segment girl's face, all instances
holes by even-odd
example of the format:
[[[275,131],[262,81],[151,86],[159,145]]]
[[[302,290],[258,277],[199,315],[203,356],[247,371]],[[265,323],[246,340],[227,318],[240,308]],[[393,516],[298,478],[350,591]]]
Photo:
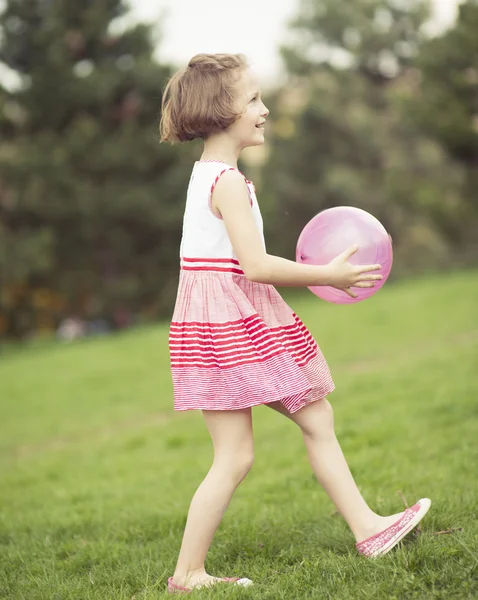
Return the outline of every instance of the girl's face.
[[[240,118],[235,121],[228,129],[228,134],[232,136],[237,144],[241,149],[246,147],[260,145],[264,143],[264,124],[269,112],[269,111],[262,101],[260,89],[257,79],[250,69],[246,69],[242,74],[240,79],[237,84],[238,95],[237,96],[237,104],[238,112],[242,113]]]

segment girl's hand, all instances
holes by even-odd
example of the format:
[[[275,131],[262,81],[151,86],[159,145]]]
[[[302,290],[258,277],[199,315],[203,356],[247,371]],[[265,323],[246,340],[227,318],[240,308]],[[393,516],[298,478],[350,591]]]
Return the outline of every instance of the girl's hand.
[[[358,246],[354,246],[349,248],[331,261],[327,266],[329,270],[329,275],[328,282],[325,284],[344,291],[352,298],[356,298],[359,295],[352,291],[350,287],[367,288],[374,287],[374,281],[383,279],[382,275],[369,273],[372,271],[376,271],[381,268],[381,264],[367,265],[352,265],[347,260],[358,251]]]

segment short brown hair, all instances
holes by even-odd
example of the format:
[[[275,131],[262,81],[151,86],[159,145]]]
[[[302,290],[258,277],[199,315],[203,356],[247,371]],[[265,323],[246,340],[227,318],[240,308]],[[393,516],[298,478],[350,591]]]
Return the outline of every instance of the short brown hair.
[[[248,66],[245,56],[241,54],[197,54],[189,62],[188,66],[175,74],[168,82],[163,95],[160,129],[161,141],[182,142],[200,138],[206,139],[210,134],[226,129],[240,116],[235,108],[236,96],[235,86],[239,80],[240,72]]]

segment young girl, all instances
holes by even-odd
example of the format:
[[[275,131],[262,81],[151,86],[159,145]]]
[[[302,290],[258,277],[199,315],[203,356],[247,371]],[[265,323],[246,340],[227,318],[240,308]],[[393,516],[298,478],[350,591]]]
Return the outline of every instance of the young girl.
[[[326,396],[335,388],[324,357],[308,330],[272,285],[295,286],[330,285],[355,297],[354,288],[372,287],[381,276],[375,273],[381,265],[352,266],[347,260],[358,248],[352,247],[325,266],[304,265],[266,253],[261,214],[253,186],[236,167],[242,149],[264,143],[264,128],[269,112],[261,98],[259,86],[243,55],[201,54],[192,58],[187,67],[174,75],[164,91],[160,138],[170,142],[204,139],[204,152],[194,165],[187,193],[180,253],[181,266],[179,288],[170,331],[170,348],[175,410],[201,409],[214,445],[214,458],[211,468],[192,499],[176,569],[168,584],[169,592],[183,592],[224,581],[237,585],[252,585],[248,578],[217,578],[205,571],[205,558],[214,535],[233,494],[252,466],[253,450],[251,407],[264,404],[286,416],[300,426],[313,472],[352,530],[359,553],[372,557],[385,554],[419,523],[430,507],[430,500],[424,499],[402,513],[381,517],[370,509],[357,488],[334,433],[333,412]]]

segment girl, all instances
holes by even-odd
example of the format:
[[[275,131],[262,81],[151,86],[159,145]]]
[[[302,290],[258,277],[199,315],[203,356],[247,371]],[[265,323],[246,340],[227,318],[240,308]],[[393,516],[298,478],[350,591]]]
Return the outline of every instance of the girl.
[[[162,141],[182,142],[202,137],[205,146],[200,160],[195,163],[188,188],[180,253],[181,268],[178,294],[170,330],[170,348],[175,410],[201,409],[214,446],[213,465],[192,499],[175,572],[168,582],[169,592],[182,592],[223,581],[238,585],[251,585],[249,578],[215,578],[206,572],[204,562],[213,537],[234,492],[249,471],[253,461],[252,406],[266,404],[299,425],[314,474],[352,530],[359,553],[373,557],[385,554],[416,526],[429,509],[430,500],[424,499],[402,513],[384,517],[374,513],[363,499],[353,479],[334,433],[332,408],[326,397],[335,388],[326,361],[310,333],[273,287],[330,285],[355,297],[354,288],[372,287],[381,276],[375,273],[381,265],[352,266],[347,259],[358,249],[354,246],[324,266],[303,265],[266,253],[261,216],[253,184],[245,179],[236,164],[243,148],[264,144],[264,128],[269,112],[262,100],[260,88],[243,55],[199,54],[192,58],[186,68],[173,75],[164,92],[160,130]]]

